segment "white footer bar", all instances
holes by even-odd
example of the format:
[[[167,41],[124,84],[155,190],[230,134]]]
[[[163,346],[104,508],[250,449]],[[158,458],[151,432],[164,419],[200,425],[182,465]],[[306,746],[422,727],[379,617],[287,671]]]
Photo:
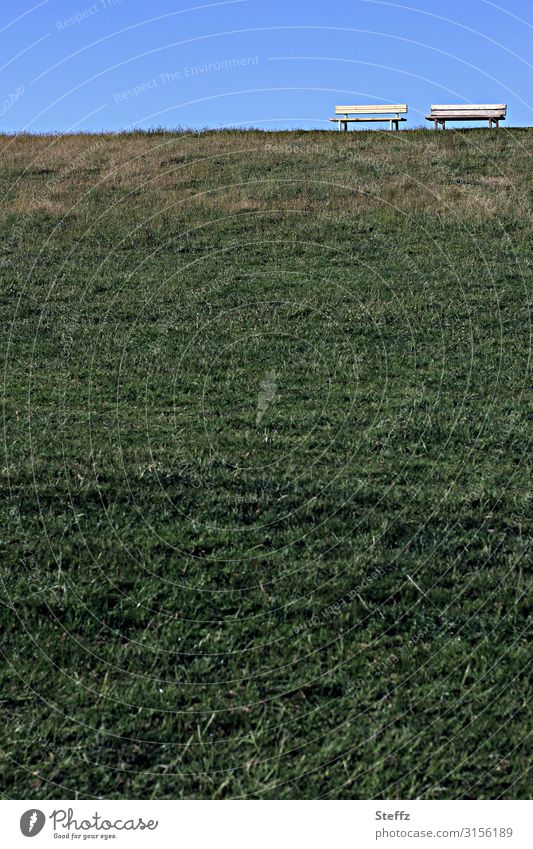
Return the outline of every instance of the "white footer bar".
[[[1,801],[0,808],[2,845],[7,847],[90,846],[140,847],[214,849],[303,849],[387,847],[407,847],[414,849],[445,847],[507,847],[511,849],[530,849],[533,845],[533,803],[525,801],[167,801],[83,801]]]

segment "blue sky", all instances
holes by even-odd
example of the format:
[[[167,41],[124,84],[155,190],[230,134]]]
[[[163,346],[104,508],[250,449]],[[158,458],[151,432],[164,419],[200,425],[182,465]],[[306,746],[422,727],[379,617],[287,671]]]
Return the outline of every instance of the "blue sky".
[[[213,3],[203,0],[3,0],[0,12],[1,75],[0,126],[1,131],[93,131],[155,127],[255,126],[265,128],[334,128],[327,122],[336,103],[409,103],[409,126],[422,125],[430,103],[477,102],[507,102],[509,126],[533,125],[533,4],[528,0],[413,0],[382,2],[367,0],[240,0]]]

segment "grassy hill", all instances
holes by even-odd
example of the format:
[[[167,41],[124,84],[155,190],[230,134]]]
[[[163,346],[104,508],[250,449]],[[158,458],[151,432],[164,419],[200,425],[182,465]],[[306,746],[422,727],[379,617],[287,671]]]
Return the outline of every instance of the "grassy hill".
[[[517,129],[451,132],[225,132],[1,137],[1,260],[3,445],[0,520],[2,667],[0,682],[3,794],[16,798],[128,797],[383,798],[514,798],[527,795],[528,655],[525,635],[529,520],[527,365],[530,352],[531,208],[528,197],[533,131]]]

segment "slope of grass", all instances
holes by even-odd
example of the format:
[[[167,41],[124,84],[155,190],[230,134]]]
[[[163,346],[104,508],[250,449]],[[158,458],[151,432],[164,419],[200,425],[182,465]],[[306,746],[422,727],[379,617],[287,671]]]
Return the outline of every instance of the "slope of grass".
[[[15,798],[127,797],[380,798],[516,798],[527,794],[528,657],[526,635],[530,527],[527,374],[530,346],[531,130],[445,132],[209,132],[50,137],[1,137],[1,257],[3,445],[0,522],[2,650],[2,793]]]

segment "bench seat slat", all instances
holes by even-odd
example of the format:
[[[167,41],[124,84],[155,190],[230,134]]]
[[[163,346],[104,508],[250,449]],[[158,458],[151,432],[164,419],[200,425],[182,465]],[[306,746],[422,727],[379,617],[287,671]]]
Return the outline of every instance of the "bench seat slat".
[[[365,117],[341,118],[335,117],[328,120],[332,122],[339,123],[339,119],[342,123],[361,122],[365,123],[372,122],[377,122],[388,123],[391,119],[388,117]],[[392,119],[395,124],[397,120],[400,122],[404,122],[408,119],[404,118],[399,118],[397,119],[393,117]]]
[[[479,119],[498,118],[502,120],[505,119],[505,113],[482,111],[466,113],[455,113],[440,111],[436,111],[425,117],[429,119],[440,118],[451,120],[472,120],[477,118]]]

